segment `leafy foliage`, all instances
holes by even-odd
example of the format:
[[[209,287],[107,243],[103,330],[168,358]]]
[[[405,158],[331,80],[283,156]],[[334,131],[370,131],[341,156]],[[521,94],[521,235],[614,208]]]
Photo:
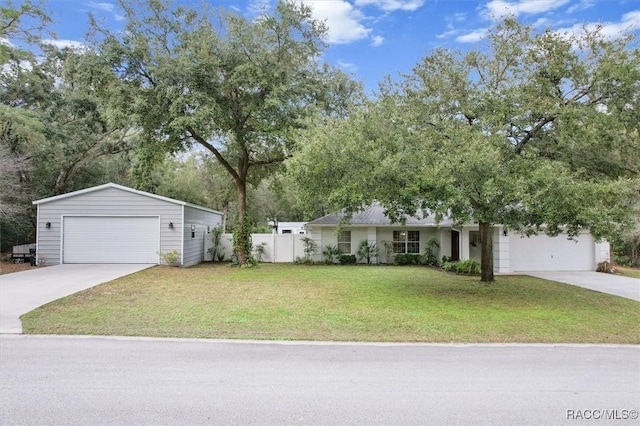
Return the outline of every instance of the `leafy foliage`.
[[[369,264],[371,263],[371,259],[379,256],[379,250],[375,242],[372,243],[367,240],[363,240],[359,245],[357,253],[358,259],[362,260],[366,260],[366,263]]]
[[[340,264],[343,265],[347,265],[356,264],[357,259],[356,255],[350,254],[340,254],[338,258]]]
[[[324,262],[327,264],[333,264],[339,256],[341,253],[340,249],[336,245],[330,246],[332,245],[326,245],[322,252]]]
[[[453,272],[461,274],[474,275],[481,275],[481,267],[480,263],[476,260],[472,259],[468,259],[463,261],[447,261],[443,263],[442,268],[449,272]]]
[[[340,104],[356,86],[350,84],[343,74],[318,63],[317,58],[325,47],[323,40],[326,29],[324,23],[311,19],[311,9],[295,2],[280,1],[272,15],[264,14],[258,19],[250,20],[221,9],[215,12],[205,8],[173,7],[164,1],[149,0],[133,5],[130,1],[118,0],[127,21],[125,32],[113,33],[101,30],[94,19],[95,41],[100,53],[120,82],[103,88],[113,114],[123,118],[127,117],[142,130],[143,140],[138,147],[140,177],[149,179],[144,166],[162,161],[165,153],[183,151],[196,144],[208,151],[223,167],[234,183],[239,228],[236,233],[238,262],[244,264],[250,257],[249,235],[245,219],[248,184],[258,185],[263,179],[274,174],[294,150],[299,130],[305,126],[310,117],[322,111],[329,114],[340,109]],[[348,83],[334,86],[335,80]]]
[[[401,82],[384,81],[376,98],[356,110],[345,120],[333,120],[305,135],[309,141],[291,163],[290,171],[303,190],[302,200],[309,206],[319,202],[333,210],[356,211],[376,200],[385,206],[391,219],[423,209],[433,212],[439,220],[448,215],[457,223],[478,222],[481,236],[482,281],[493,281],[492,235],[495,224],[527,234],[542,232],[553,235],[566,231],[570,237],[589,229],[596,239],[610,237],[632,222],[631,212],[638,199],[640,168],[636,153],[640,152],[640,52],[632,37],[611,40],[597,29],[587,29],[574,37],[548,30],[541,34],[509,18],[490,30],[486,46],[464,53],[435,48]]]
[[[312,238],[308,237],[302,237],[301,240],[304,246],[304,259],[307,261],[312,261],[312,257],[317,251],[317,244]]]
[[[438,266],[438,258],[436,253],[440,246],[438,239],[433,237],[426,241],[425,247],[425,251],[423,256],[422,263],[428,266]]]
[[[157,253],[165,264],[171,266],[177,266],[177,264],[180,258],[179,254],[177,250],[173,250],[169,252],[157,252]]]
[[[252,230],[250,218],[244,215],[243,222],[240,222],[240,218],[236,217],[235,223],[232,234],[232,239],[233,257],[240,266],[254,266],[258,263],[252,254],[253,242],[252,244],[251,230]],[[240,262],[240,253],[246,253],[245,262]]]
[[[394,257],[394,265],[418,265],[422,263],[422,256],[418,254],[397,253]]]

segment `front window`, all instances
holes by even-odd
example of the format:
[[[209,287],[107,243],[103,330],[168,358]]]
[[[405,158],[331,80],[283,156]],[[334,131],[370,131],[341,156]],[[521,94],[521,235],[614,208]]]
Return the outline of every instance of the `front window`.
[[[420,231],[406,231],[393,231],[393,253],[401,253],[420,254]]]
[[[420,235],[419,231],[407,231],[407,253],[418,254],[420,253]]]
[[[351,254],[351,231],[341,231],[339,235],[338,236],[338,248],[342,254]]]

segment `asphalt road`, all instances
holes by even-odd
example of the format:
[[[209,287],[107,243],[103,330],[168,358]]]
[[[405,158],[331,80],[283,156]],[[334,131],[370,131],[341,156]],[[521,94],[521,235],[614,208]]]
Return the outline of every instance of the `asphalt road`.
[[[304,424],[413,425],[417,424],[458,425],[472,424],[539,425],[543,424],[638,425],[637,411],[640,407],[640,346],[540,345],[419,345],[272,343],[189,340],[28,336],[0,335],[0,425],[91,424],[116,425],[150,424],[195,425],[199,424],[262,425]]]

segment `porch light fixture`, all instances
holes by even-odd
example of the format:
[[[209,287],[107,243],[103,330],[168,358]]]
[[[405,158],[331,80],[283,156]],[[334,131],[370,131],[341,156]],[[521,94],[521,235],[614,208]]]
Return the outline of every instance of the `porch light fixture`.
[[[51,227],[51,222],[46,222],[45,226],[46,226],[47,229],[50,229]]]
[[[168,224],[169,229],[174,229],[174,225],[173,222],[169,222],[169,226]]]
[[[196,226],[192,224],[191,227],[191,231],[194,232],[195,232],[196,228]]]

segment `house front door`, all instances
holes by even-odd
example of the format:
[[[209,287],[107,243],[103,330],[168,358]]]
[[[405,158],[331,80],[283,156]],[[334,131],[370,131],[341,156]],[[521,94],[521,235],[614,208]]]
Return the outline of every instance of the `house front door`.
[[[460,258],[460,243],[459,245],[460,234],[457,230],[452,230],[451,233],[451,257],[453,261],[458,261]]]

